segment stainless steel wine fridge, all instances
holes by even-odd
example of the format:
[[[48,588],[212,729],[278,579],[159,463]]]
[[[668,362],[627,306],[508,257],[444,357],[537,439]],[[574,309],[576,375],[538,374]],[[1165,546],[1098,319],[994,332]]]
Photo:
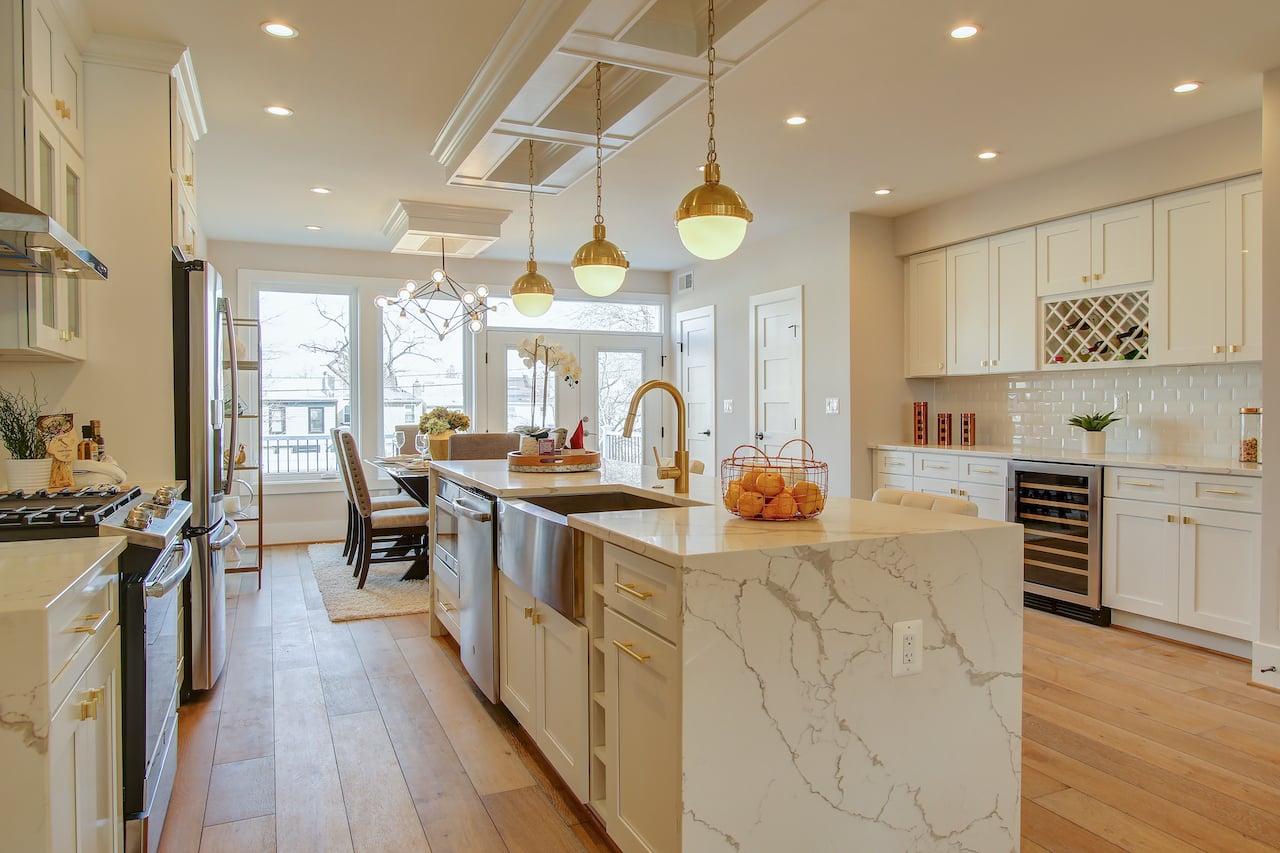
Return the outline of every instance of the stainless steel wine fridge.
[[[1100,625],[1110,625],[1110,610],[1101,605],[1101,510],[1102,466],[1014,461],[1010,463],[1008,520],[1024,526],[1024,606]]]

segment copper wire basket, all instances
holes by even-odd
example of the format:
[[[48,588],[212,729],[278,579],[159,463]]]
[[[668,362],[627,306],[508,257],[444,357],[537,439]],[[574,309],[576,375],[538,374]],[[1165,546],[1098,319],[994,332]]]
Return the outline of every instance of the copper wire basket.
[[[777,456],[771,456],[752,445],[739,445],[729,458],[722,460],[720,476],[723,503],[727,510],[740,518],[756,520],[785,521],[812,518],[820,514],[824,508],[828,492],[828,464],[813,459],[813,447],[804,439],[793,439],[782,446]],[[802,445],[800,457],[786,456],[788,447],[794,444]]]

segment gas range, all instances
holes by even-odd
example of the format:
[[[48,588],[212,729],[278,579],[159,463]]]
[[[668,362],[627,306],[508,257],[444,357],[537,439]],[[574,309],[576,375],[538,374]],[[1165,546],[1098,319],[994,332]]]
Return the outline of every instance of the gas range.
[[[137,487],[123,491],[115,486],[91,486],[82,489],[40,490],[28,493],[18,490],[0,494],[0,541],[13,541],[37,539],[87,537],[98,536],[100,525],[109,517],[140,498],[143,492]]]

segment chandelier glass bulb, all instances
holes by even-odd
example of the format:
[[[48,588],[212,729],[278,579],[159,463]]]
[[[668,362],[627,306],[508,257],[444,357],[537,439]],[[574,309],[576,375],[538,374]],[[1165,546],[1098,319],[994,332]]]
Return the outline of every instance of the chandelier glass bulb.
[[[469,306],[473,304],[476,300],[476,296],[472,291],[467,291],[463,293],[462,299],[463,303]]]
[[[474,292],[477,297],[482,300],[488,297],[489,293],[489,289],[484,285],[478,285]]]
[[[474,333],[478,333],[483,327],[483,323],[478,319],[472,319],[469,324],[470,330]]]
[[[384,295],[379,295],[375,297],[374,302],[375,306],[381,309],[384,309],[391,303],[388,297]]]
[[[445,274],[443,270],[439,269],[435,269],[432,274],[432,280],[438,284],[444,282],[445,278]]]

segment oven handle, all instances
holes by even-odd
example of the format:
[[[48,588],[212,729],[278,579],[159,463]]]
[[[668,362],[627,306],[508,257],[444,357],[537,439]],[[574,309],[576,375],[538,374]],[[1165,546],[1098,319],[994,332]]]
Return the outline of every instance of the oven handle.
[[[486,523],[492,521],[492,515],[483,507],[473,507],[465,503],[466,498],[458,498],[449,504],[447,511],[451,511],[458,516],[473,521],[481,523]]]
[[[178,560],[177,567],[155,580],[148,579],[144,586],[146,596],[152,598],[159,598],[165,596],[177,586],[189,572],[193,561],[194,549],[189,541],[184,540],[181,545],[181,556]]]
[[[210,540],[210,550],[217,551],[222,550],[232,542],[238,534],[238,526],[235,521],[230,518],[225,518],[225,524],[226,530],[224,535],[218,541]]]

